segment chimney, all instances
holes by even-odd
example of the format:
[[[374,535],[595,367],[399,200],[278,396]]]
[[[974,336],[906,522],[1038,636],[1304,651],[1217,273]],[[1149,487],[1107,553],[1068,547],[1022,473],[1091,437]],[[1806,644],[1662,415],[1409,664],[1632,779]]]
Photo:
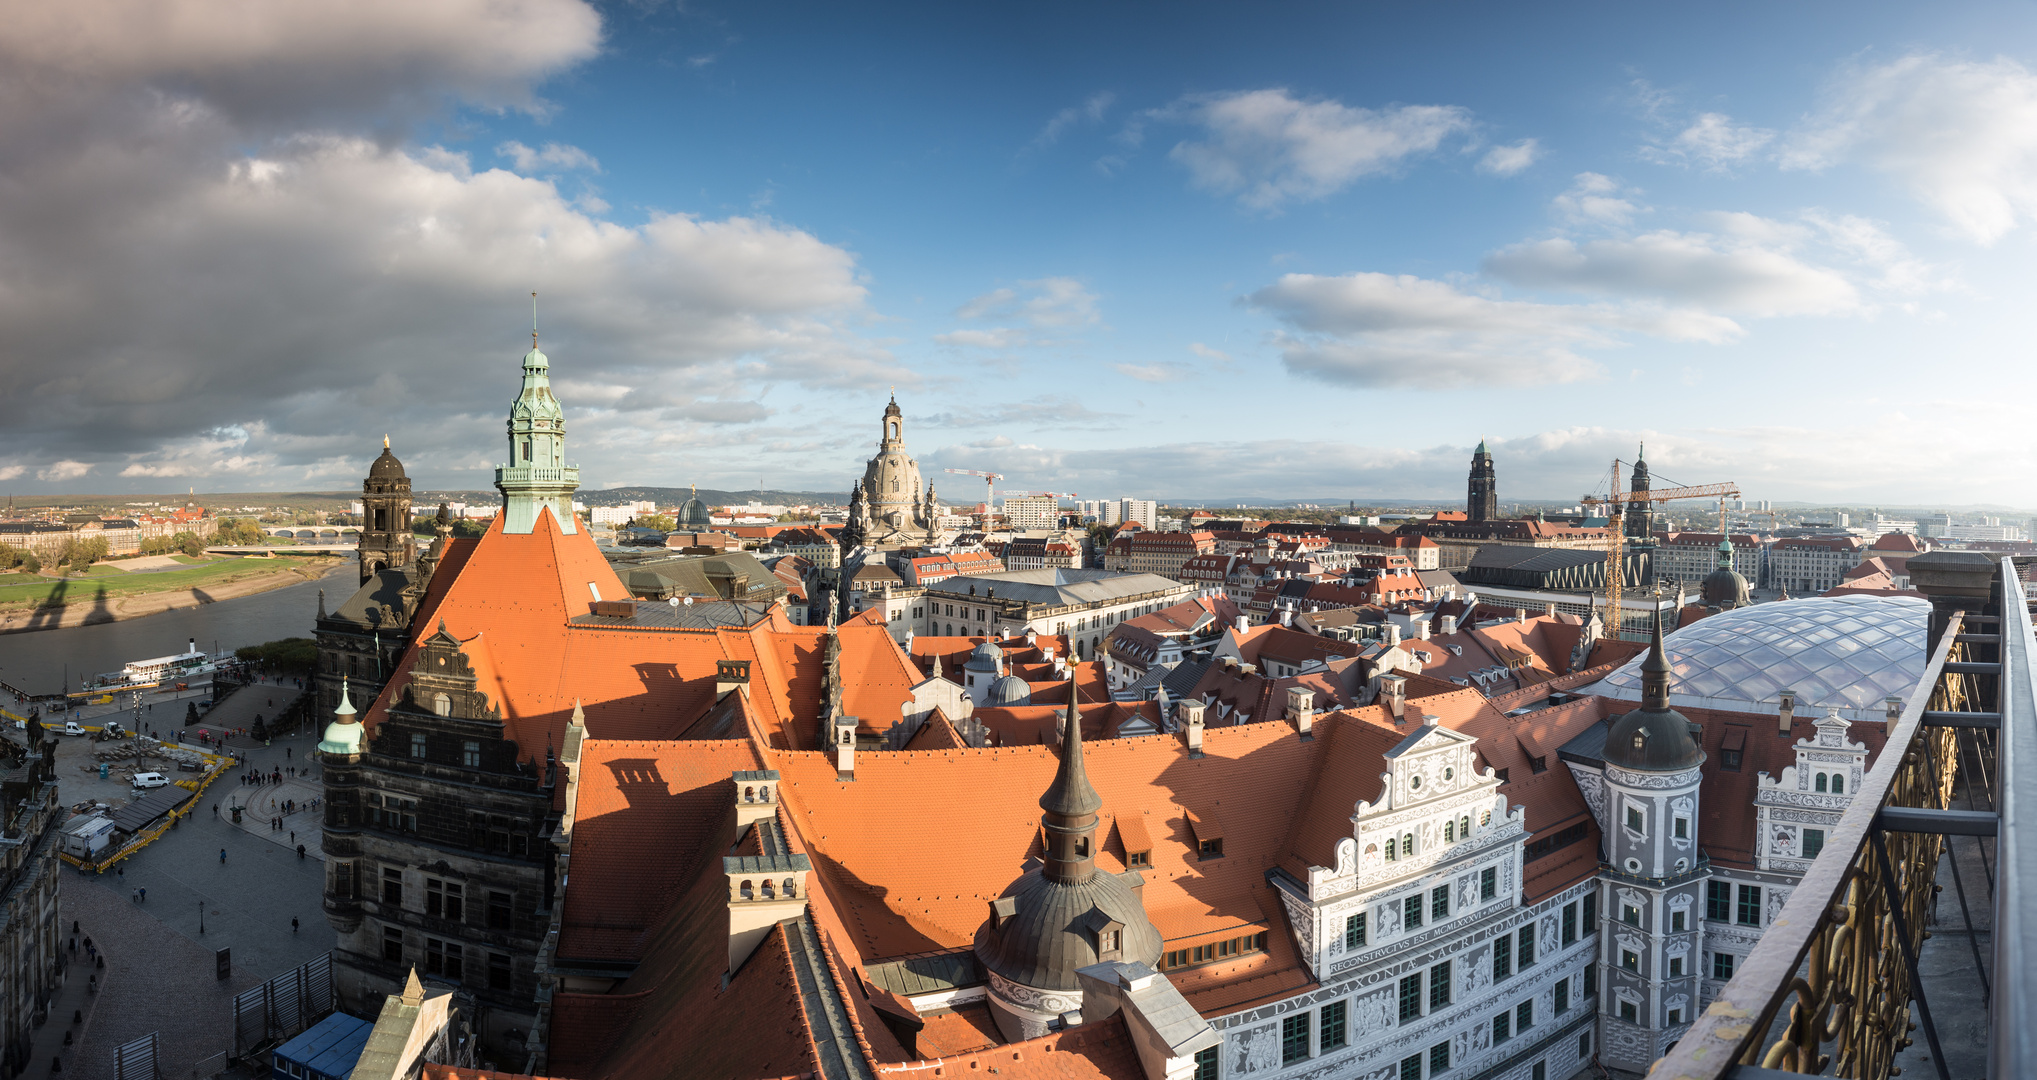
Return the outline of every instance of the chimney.
[[[743,830],[756,822],[775,819],[777,805],[776,790],[780,777],[776,770],[736,771],[732,773],[736,813],[737,835],[741,835]]]
[[[719,701],[736,688],[748,685],[750,660],[722,660],[717,662],[716,685],[716,700]]]
[[[1527,616],[1526,610],[1522,608],[1515,608],[1515,623],[1520,624],[1525,623]]]
[[[1203,756],[1202,747],[1203,743],[1206,703],[1192,698],[1184,698],[1180,703],[1178,708],[1187,736],[1188,747],[1192,758],[1199,758]]]
[[[1885,699],[1886,719],[1888,724],[1892,725],[1899,721],[1903,708],[1903,698],[1896,696],[1890,696]]]
[[[1380,678],[1380,693],[1388,711],[1397,725],[1405,719],[1406,702],[1404,677],[1390,674]]]
[[[1549,602],[1544,604],[1544,616],[1554,618],[1558,613],[1557,603],[1553,602]]]
[[[1291,626],[1293,614],[1293,609],[1290,607],[1282,607],[1280,615],[1280,625],[1284,627]]]
[[[1796,691],[1789,689],[1780,691],[1780,698],[1778,718],[1778,736],[1786,738],[1791,737],[1796,701]]]
[[[1396,623],[1389,623],[1385,625],[1386,635],[1386,645],[1395,646],[1399,645],[1402,639],[1402,631],[1400,625]]]
[[[1239,614],[1234,621],[1234,628],[1236,632],[1241,633],[1245,632],[1249,627],[1249,621],[1247,615]]]
[[[1441,626],[1440,633],[1445,636],[1455,635],[1458,629],[1457,620],[1455,616],[1450,616],[1446,615],[1441,617],[1440,624]]]
[[[1292,686],[1286,690],[1287,704],[1287,718],[1295,724],[1298,732],[1303,740],[1312,739],[1312,728],[1315,712],[1313,704],[1314,692],[1304,687]]]
[[[852,781],[856,778],[854,774],[856,745],[856,731],[857,721],[855,717],[844,716],[837,719],[835,731],[835,748],[837,757],[838,781]]]
[[[728,896],[729,953],[727,974],[734,974],[780,921],[797,917],[806,907],[807,878],[811,868],[807,854],[785,854],[723,857],[729,889]]]
[[[1414,626],[1417,639],[1425,641],[1430,638],[1430,620],[1425,617],[1414,620]]]

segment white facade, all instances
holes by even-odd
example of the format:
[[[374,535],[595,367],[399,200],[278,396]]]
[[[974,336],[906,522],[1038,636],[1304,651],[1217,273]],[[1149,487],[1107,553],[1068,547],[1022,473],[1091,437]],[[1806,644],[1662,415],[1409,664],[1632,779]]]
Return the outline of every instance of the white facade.
[[[1005,498],[1002,505],[1002,511],[1013,530],[1051,530],[1058,527],[1060,511],[1058,498],[1049,496],[1017,496]]]
[[[1156,501],[1150,500],[1127,499],[1120,500],[1118,505],[1119,521],[1136,522],[1143,528],[1157,530],[1159,518]]]

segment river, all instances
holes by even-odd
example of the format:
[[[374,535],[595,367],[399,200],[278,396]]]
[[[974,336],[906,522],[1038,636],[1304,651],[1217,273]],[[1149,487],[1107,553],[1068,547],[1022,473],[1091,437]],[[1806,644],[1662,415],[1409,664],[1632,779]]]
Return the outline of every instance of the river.
[[[56,693],[63,683],[67,665],[72,687],[80,675],[117,671],[130,661],[182,652],[191,638],[209,653],[289,637],[312,637],[319,589],[326,589],[328,606],[336,606],[352,595],[357,583],[357,567],[343,562],[320,579],[248,596],[121,621],[69,628],[0,635],[0,680],[35,693]]]

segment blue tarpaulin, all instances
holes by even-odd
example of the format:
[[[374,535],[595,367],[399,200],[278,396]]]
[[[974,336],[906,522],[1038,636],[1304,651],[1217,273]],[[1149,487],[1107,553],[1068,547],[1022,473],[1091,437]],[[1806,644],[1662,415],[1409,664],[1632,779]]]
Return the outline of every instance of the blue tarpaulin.
[[[272,1080],[347,1080],[373,1029],[373,1022],[335,1012],[272,1052]]]

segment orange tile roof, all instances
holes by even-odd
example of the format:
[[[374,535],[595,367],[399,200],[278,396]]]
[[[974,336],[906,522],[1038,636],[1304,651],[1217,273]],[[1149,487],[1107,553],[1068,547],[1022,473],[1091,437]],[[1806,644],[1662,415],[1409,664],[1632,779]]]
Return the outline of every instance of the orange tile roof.
[[[1145,1080],[1145,1072],[1121,1014],[1104,1021],[1088,1024],[1021,1043],[1007,1044],[972,1052],[879,1066],[876,1075],[897,1080],[954,1080],[959,1077],[996,1075],[1001,1080]]]

